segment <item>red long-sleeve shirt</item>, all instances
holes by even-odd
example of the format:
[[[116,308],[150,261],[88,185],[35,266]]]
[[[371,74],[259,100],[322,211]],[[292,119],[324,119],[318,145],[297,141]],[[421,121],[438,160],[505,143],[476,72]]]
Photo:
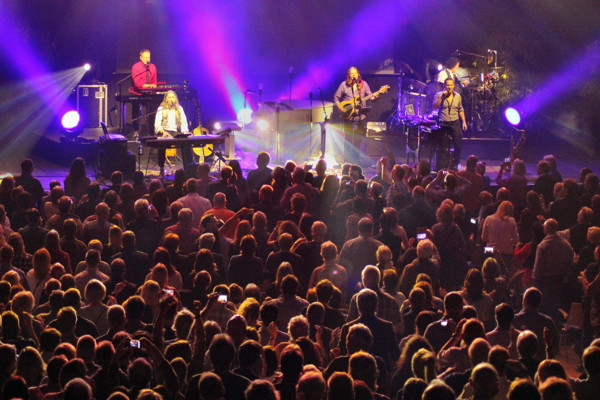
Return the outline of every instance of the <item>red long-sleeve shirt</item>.
[[[146,65],[141,61],[139,61],[132,66],[132,77],[135,88],[139,89],[143,89],[144,84],[157,84],[157,70],[155,65],[151,63],[148,67],[149,77],[149,82],[146,82]]]

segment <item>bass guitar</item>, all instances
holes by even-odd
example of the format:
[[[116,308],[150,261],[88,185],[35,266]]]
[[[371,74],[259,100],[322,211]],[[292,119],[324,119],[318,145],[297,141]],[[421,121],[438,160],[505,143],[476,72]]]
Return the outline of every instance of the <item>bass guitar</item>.
[[[389,85],[384,85],[376,92],[364,97],[357,96],[353,99],[340,102],[338,107],[340,111],[342,118],[348,120],[355,116],[359,108],[363,101],[366,101],[371,99],[375,96],[389,91],[390,87]]]

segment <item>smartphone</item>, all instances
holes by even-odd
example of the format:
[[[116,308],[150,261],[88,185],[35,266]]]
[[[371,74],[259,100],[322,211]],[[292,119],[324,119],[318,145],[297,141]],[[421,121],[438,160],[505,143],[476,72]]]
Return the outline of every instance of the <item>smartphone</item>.
[[[425,233],[417,233],[416,237],[418,241],[419,240],[423,240],[426,239],[426,235],[428,234]]]
[[[170,296],[174,295],[174,290],[170,289],[163,289],[163,293]]]
[[[512,158],[508,157],[504,159],[505,164],[506,163],[510,163],[511,161],[511,159]]]
[[[130,340],[129,345],[133,348],[141,348],[141,342],[138,340]]]
[[[443,320],[440,322],[441,326],[446,327],[448,325],[448,321],[447,320]]]
[[[221,303],[226,303],[228,302],[228,298],[227,295],[223,294],[222,294],[218,296],[218,302]]]
[[[484,247],[484,252],[485,254],[489,254],[493,253],[494,249],[492,246],[488,246]]]
[[[477,222],[478,221],[474,218],[471,218],[470,221],[471,224],[476,224]]]

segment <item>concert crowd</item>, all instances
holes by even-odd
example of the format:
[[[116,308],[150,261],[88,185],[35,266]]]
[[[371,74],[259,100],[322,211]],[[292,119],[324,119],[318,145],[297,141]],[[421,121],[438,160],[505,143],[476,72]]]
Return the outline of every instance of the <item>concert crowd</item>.
[[[255,168],[244,173],[235,159],[212,177],[208,164],[199,164],[194,178],[177,169],[173,181],[149,180],[138,170],[129,181],[116,170],[107,186],[88,178],[84,159],[75,159],[64,182],[52,181],[49,188],[42,188],[30,159],[21,163],[21,175],[5,177],[0,184],[0,398],[42,400],[309,399],[473,399],[478,400],[597,399],[600,377],[600,180],[590,169],[583,169],[579,180],[562,178],[553,155],[539,161],[530,183],[523,160],[503,163],[493,185],[476,155],[467,157],[465,169],[432,172],[427,161],[411,166],[384,157],[378,161],[377,175],[366,179],[359,165],[344,164],[340,177],[330,173],[324,160],[303,168],[291,161],[271,169],[269,153],[258,153]],[[570,375],[561,359],[574,357],[578,376]]]

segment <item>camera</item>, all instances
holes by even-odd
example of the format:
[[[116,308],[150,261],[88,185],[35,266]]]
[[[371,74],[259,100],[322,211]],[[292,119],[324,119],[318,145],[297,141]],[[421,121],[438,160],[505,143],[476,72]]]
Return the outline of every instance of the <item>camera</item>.
[[[420,240],[426,239],[426,233],[424,232],[422,233],[418,233],[416,237],[419,241]]]
[[[138,340],[130,340],[129,345],[133,348],[141,348],[141,342]]]
[[[163,289],[163,293],[170,296],[174,295],[174,290],[170,289]]]
[[[218,302],[221,303],[226,303],[228,302],[228,298],[227,295],[223,294],[222,294],[218,296]]]
[[[485,254],[489,254],[493,253],[494,249],[495,248],[491,246],[487,246],[485,247],[484,248],[484,252]]]

